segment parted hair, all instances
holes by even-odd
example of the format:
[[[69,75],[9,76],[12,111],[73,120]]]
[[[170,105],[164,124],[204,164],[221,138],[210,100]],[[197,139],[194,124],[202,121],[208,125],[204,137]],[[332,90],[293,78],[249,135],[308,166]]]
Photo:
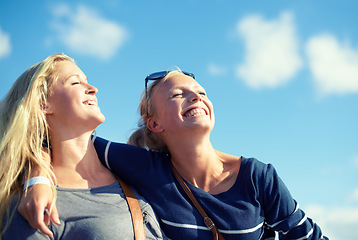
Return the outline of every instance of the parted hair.
[[[44,151],[43,144],[49,146],[49,140],[50,138],[44,109],[47,105],[47,99],[51,92],[52,86],[57,80],[57,76],[54,76],[53,71],[57,62],[62,61],[69,61],[74,62],[74,60],[65,54],[57,54],[51,56],[27,69],[15,82],[5,97],[0,104],[0,204],[0,239],[11,219],[9,208],[12,199],[15,194],[21,195],[24,180],[28,179],[34,166],[37,166],[45,172],[52,182],[54,187],[55,178],[51,166],[51,162],[45,161],[43,155]],[[54,198],[56,197],[55,190],[53,187]],[[5,217],[9,220],[4,224]]]
[[[148,86],[147,91],[147,100],[146,97],[145,91],[141,94],[140,103],[138,109],[140,114],[140,118],[138,122],[138,127],[131,135],[127,143],[133,145],[140,147],[150,149],[161,152],[165,152],[168,153],[169,151],[165,143],[156,133],[151,131],[147,126],[147,122],[148,118],[154,116],[156,113],[156,108],[153,97],[159,89],[161,84],[163,83],[170,77],[177,74],[183,74],[180,69],[175,69],[177,70],[172,70],[163,78],[154,81]]]

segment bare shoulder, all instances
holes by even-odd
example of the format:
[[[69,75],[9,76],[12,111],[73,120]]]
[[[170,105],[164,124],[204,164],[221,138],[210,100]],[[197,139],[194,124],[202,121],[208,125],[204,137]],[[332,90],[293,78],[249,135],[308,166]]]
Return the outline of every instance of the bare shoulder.
[[[241,157],[237,156],[222,152],[216,150],[217,155],[221,158],[225,166],[226,165],[233,165],[237,167],[237,165],[240,166],[241,164]]]
[[[224,168],[224,172],[228,172],[230,173],[230,177],[232,177],[236,179],[236,177],[240,169],[242,158],[238,156],[233,155],[226,153],[218,151],[216,151],[221,160],[222,160]]]

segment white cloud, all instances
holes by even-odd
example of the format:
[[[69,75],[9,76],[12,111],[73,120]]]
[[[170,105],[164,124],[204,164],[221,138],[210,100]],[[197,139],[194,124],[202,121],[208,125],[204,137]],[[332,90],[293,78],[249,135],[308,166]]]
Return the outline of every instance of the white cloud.
[[[348,199],[351,203],[352,202],[358,203],[358,188],[354,190],[350,195]]]
[[[305,211],[309,217],[310,217],[320,226],[323,231],[324,235],[328,236],[329,239],[342,240],[353,240],[358,239],[358,207],[325,207],[317,205],[312,205],[305,208]]]
[[[58,40],[65,44],[72,51],[85,55],[96,56],[102,59],[108,59],[112,57],[123,44],[127,37],[127,33],[125,29],[117,23],[106,19],[102,17],[94,10],[83,5],[78,6],[76,10],[71,9],[68,5],[64,4],[56,6],[53,11],[54,19],[52,23],[53,29],[57,32]]]
[[[335,94],[354,93],[358,92],[358,50],[355,50],[346,44],[339,43],[334,36],[327,34],[324,34],[310,38],[306,46],[306,53],[308,57],[310,69],[311,69],[316,85],[320,93],[325,94]]]
[[[208,66],[208,70],[211,75],[215,75],[216,76],[220,75],[224,75],[226,74],[228,70],[227,71],[227,67],[218,65],[216,64],[210,63]]]
[[[254,88],[267,87],[275,87],[283,84],[289,81],[298,71],[302,66],[302,61],[298,52],[298,40],[295,34],[295,27],[293,21],[293,14],[287,12],[283,12],[278,19],[270,21],[266,21],[259,15],[251,15],[241,20],[238,24],[237,28],[239,33],[244,39],[246,47],[246,54],[244,63],[238,66],[236,72],[238,77],[243,79],[249,86]]]
[[[7,34],[1,30],[1,26],[0,29],[0,58],[7,56],[9,53],[10,55],[11,49],[10,38],[9,34]]]

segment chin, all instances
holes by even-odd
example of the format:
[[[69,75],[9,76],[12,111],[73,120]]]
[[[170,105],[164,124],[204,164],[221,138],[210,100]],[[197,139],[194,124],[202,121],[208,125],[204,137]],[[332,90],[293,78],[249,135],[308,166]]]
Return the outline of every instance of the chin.
[[[101,124],[102,123],[105,121],[105,117],[101,112],[98,116],[98,122],[99,120]]]
[[[105,121],[105,117],[103,115],[99,115],[95,117],[94,117],[89,121],[91,125],[95,127],[96,128],[100,125]]]

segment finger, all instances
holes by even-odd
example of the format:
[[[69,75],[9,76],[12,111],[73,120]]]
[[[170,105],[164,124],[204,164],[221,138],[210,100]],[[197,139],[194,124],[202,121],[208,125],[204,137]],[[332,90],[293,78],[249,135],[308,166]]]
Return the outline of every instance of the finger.
[[[33,216],[33,223],[36,227],[35,228],[39,229],[39,227],[38,226],[42,225],[40,224],[44,224],[47,225],[44,222],[44,217],[45,207],[44,205],[40,203],[39,205],[38,203],[36,207],[31,207],[31,210],[33,211],[29,211],[33,214],[29,214]]]
[[[38,211],[35,209],[33,214],[34,218],[34,222],[35,226],[32,227],[38,229],[42,232],[52,238],[53,234],[47,226],[50,224],[48,212],[47,214],[47,209],[41,211],[41,210]],[[36,209],[44,209],[44,207],[40,206]],[[47,223],[46,221],[45,217],[46,219],[47,217]]]
[[[60,225],[60,221],[59,216],[56,205],[54,205],[50,212],[50,217],[55,224]]]
[[[53,234],[46,225],[43,221],[44,216],[43,213],[38,215],[36,214],[30,214],[34,212],[33,211],[31,205],[33,205],[33,201],[32,204],[29,203],[19,208],[18,209],[19,212],[21,212],[22,216],[26,219],[32,228],[38,229],[42,232],[52,238]]]
[[[53,233],[51,231],[44,222],[41,222],[39,226],[38,227],[39,230],[43,233],[49,236],[49,237],[53,237]]]
[[[56,205],[53,205],[52,207],[52,201],[49,201],[47,205],[47,209],[51,209],[48,211],[47,212],[50,220],[51,219],[55,224],[60,225],[60,221],[59,216]]]
[[[48,226],[50,223],[50,217],[49,212],[46,208],[45,210],[44,215],[44,221],[43,221],[46,226]]]

